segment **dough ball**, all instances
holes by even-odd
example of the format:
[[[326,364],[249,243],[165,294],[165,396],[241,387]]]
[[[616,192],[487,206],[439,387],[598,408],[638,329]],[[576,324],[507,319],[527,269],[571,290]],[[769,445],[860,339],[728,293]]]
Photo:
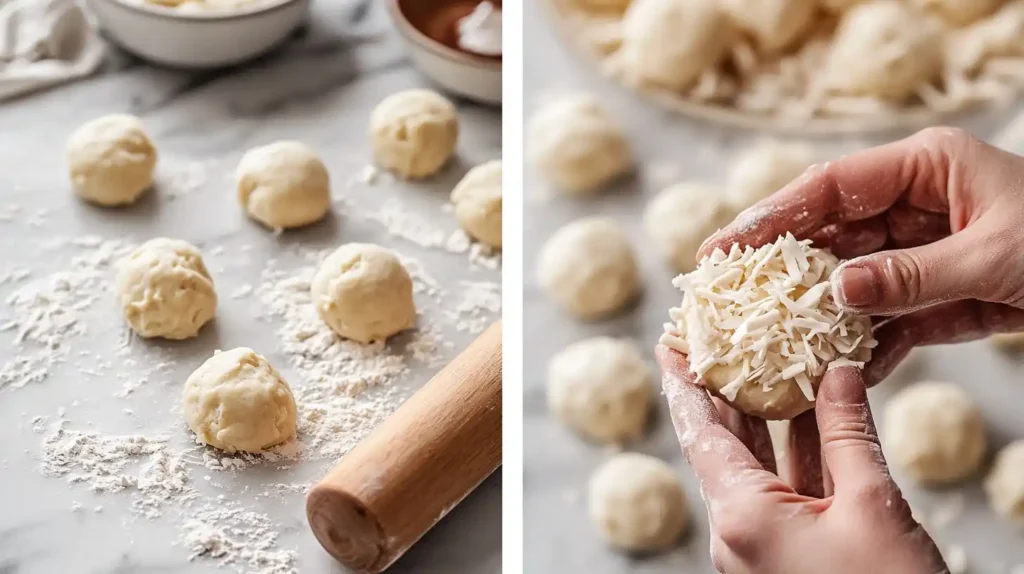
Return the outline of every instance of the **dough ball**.
[[[667,549],[674,546],[687,529],[689,522],[689,509],[681,483],[675,472],[668,464],[654,457],[637,453],[616,454],[595,471],[589,482],[589,512],[601,535],[610,546],[627,551],[648,552]]]
[[[626,12],[623,24],[620,66],[629,80],[644,85],[651,85],[674,90],[685,90],[694,84],[703,71],[715,65],[730,43],[732,35],[727,18],[714,1],[706,0],[634,0]]]
[[[183,403],[186,422],[200,442],[228,452],[242,451],[256,453],[291,439],[296,434],[296,405],[289,385],[264,357],[244,346],[226,351],[218,351],[190,375],[185,384]]]
[[[644,430],[649,411],[651,395],[651,372],[633,343],[627,340],[604,337],[596,337],[571,344],[553,357],[548,366],[547,397],[549,408],[562,422],[586,437],[602,443],[617,444],[640,438]]]
[[[885,409],[884,445],[886,455],[919,482],[930,484],[949,484],[969,478],[978,470],[986,450],[987,441],[984,421],[980,412],[968,393],[957,384],[945,382],[922,382],[906,388],[891,398]]]
[[[1024,350],[1024,333],[1004,333],[990,336],[988,339],[1002,351],[1008,353],[1018,353]]]
[[[477,166],[470,170],[456,186],[451,195],[456,218],[467,234],[480,241],[493,247],[502,248],[502,160],[493,160]]]
[[[374,157],[378,164],[404,178],[411,179],[426,178],[438,172],[453,154],[458,136],[458,120],[455,108],[451,102],[435,92],[421,89],[413,89],[394,94],[381,101],[370,115],[370,136]]]
[[[678,270],[684,272],[692,270],[696,266],[695,255],[705,239],[730,222],[734,215],[734,210],[724,201],[722,192],[714,187],[698,183],[680,183],[665,189],[649,202],[644,213],[644,225],[647,234],[662,253],[668,263]]]
[[[111,206],[131,204],[152,185],[157,153],[138,118],[123,114],[115,114],[101,117],[88,122],[76,130],[69,139],[67,146],[67,157],[71,180],[75,193],[85,200],[105,206]]]
[[[364,343],[385,339],[414,325],[416,315],[412,281],[409,274],[394,253],[382,247],[372,244],[350,243],[338,248],[321,263],[312,280],[311,293],[319,315],[332,330],[342,337]]]
[[[899,101],[905,100],[922,85],[930,81],[939,73],[942,60],[941,40],[929,21],[918,12],[897,0],[876,0],[853,7],[844,14],[834,38],[826,69],[826,84],[829,89],[842,94],[858,96],[871,96]]]
[[[527,128],[527,145],[530,158],[544,176],[565,193],[579,194],[595,191],[633,169],[634,161],[629,142],[620,125],[594,97],[587,95],[574,95],[551,101],[534,112]]]
[[[958,26],[967,25],[993,13],[1003,4],[1005,0],[910,0],[911,4],[923,10],[935,13],[951,24]]]
[[[123,315],[130,326],[138,335],[148,338],[155,337],[178,340],[196,336],[202,326],[215,316],[217,297],[211,277],[197,248],[182,240],[157,238],[145,242],[126,257],[119,261],[117,266],[116,287]]]
[[[765,141],[740,154],[730,167],[727,189],[729,200],[737,209],[745,209],[768,197],[798,177],[813,163],[814,157],[812,149],[808,145],[773,141]]]
[[[817,6],[816,0],[725,0],[721,3],[723,9],[738,27],[751,35],[764,52],[777,52],[788,47],[804,37],[813,23]]]
[[[992,508],[999,514],[1015,522],[1024,524],[1024,440],[1018,440],[1005,447],[997,453],[992,469],[986,479],[984,487]]]
[[[251,149],[242,157],[236,172],[238,199],[240,204],[252,218],[273,229],[281,229],[299,227],[313,223],[323,218],[330,208],[330,185],[328,171],[313,149],[302,143],[294,141],[281,141]]]
[[[540,251],[537,271],[539,284],[548,295],[570,313],[584,319],[596,319],[621,309],[635,298],[639,290],[640,281],[637,266],[629,239],[624,230],[613,220],[601,218],[584,218],[565,225],[553,234]]]

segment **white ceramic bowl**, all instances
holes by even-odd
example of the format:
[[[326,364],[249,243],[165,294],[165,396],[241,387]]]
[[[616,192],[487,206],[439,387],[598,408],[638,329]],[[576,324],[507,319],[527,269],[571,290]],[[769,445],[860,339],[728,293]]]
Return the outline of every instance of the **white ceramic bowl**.
[[[502,66],[500,61],[457,51],[431,39],[413,26],[402,12],[398,0],[389,0],[388,5],[391,18],[402,37],[412,60],[419,69],[441,87],[446,90],[473,100],[489,104],[500,104],[502,99]]]
[[[191,11],[128,0],[88,0],[89,6],[111,38],[126,49],[147,60],[164,65],[186,68],[210,68],[232,65],[251,59],[269,51],[287,38],[307,17],[310,0],[284,0],[257,3],[230,11]]]

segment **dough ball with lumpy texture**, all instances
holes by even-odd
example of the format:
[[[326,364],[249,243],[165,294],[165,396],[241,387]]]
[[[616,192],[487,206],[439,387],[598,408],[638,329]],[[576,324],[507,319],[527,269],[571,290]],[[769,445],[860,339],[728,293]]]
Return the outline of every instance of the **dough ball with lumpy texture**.
[[[183,405],[186,422],[201,443],[229,452],[241,451],[255,453],[293,438],[296,433],[296,405],[289,385],[264,357],[244,346],[230,350],[217,352],[192,373],[185,383]]]
[[[603,539],[611,546],[624,551],[650,552],[672,548],[685,533],[689,524],[689,509],[681,483],[675,471],[666,463],[656,458],[638,453],[622,453],[614,456],[597,469],[590,479],[588,498],[589,512]]]
[[[826,66],[826,88],[837,93],[855,96],[870,96],[902,102],[918,89],[938,75],[942,61],[942,48],[941,39],[930,21],[917,11],[897,0],[876,0],[856,5],[844,14],[834,38]]]
[[[883,444],[886,456],[920,483],[940,485],[959,482],[976,474],[986,451],[987,443],[986,431],[982,414],[967,391],[952,382],[921,382],[904,389],[890,399],[884,412]]]
[[[633,170],[634,160],[629,142],[621,126],[597,99],[589,95],[562,96],[545,104],[532,115],[527,128],[527,143],[529,156],[545,178],[549,180],[562,191],[572,194],[581,194],[594,191]]]
[[[634,344],[630,340],[596,337],[571,344],[552,358],[548,367],[547,394],[548,406],[559,420],[587,438],[602,443],[619,444],[642,437],[647,420],[652,393],[650,384],[651,372]]]
[[[814,157],[812,149],[805,144],[764,141],[740,154],[730,167],[726,190],[730,201],[737,209],[745,209],[768,197],[798,177],[813,163]]]
[[[436,92],[422,89],[414,89],[394,94],[382,100],[370,114],[370,140],[375,160],[381,166],[406,179],[420,179],[434,175],[445,165],[455,150],[459,130],[456,109],[451,102]]]
[[[373,244],[349,243],[338,248],[320,264],[312,280],[311,292],[318,314],[332,330],[342,337],[364,343],[385,339],[413,326],[416,315],[411,277],[396,255],[387,249]]]
[[[721,190],[713,186],[696,183],[680,183],[665,189],[649,202],[644,213],[644,226],[647,234],[662,253],[668,263],[680,272],[691,271],[696,265],[696,254],[704,240],[732,220],[735,212],[727,203]]]
[[[252,218],[273,229],[282,229],[299,227],[313,223],[323,218],[330,208],[330,184],[328,171],[314,150],[305,144],[294,141],[281,141],[249,150],[242,158],[236,170],[238,202]]]
[[[84,199],[97,204],[107,206],[125,205],[133,203],[152,185],[157,157],[157,152],[137,117],[123,114],[115,114],[101,117],[88,122],[76,130],[69,139],[67,146],[67,157],[72,185],[76,194]]]
[[[1024,440],[1018,440],[1009,444],[997,453],[992,469],[985,481],[984,488],[993,509],[1002,516],[1016,523],[1024,525]]]
[[[537,272],[538,282],[548,295],[570,313],[582,319],[596,319],[620,310],[636,297],[640,285],[639,274],[633,250],[627,235],[620,225],[612,220],[603,218],[583,218],[563,226],[551,236],[540,251]]]
[[[935,13],[951,24],[957,26],[967,25],[993,13],[1003,4],[1005,0],[910,0],[911,4],[923,10]]]
[[[725,53],[733,34],[727,18],[714,2],[706,0],[634,0],[626,12],[623,23],[620,66],[628,81],[642,85],[650,85],[675,90],[685,90],[695,83],[703,71],[714,65]]]
[[[119,261],[117,266],[116,287],[123,316],[137,334],[145,338],[158,337],[177,340],[195,337],[202,326],[215,316],[217,297],[211,277],[197,248],[185,241],[165,238],[157,238],[145,242],[126,257]]]
[[[456,218],[465,232],[475,239],[496,248],[502,248],[502,160],[493,160],[477,166],[470,170],[456,186],[452,192],[451,196]]]
[[[816,0],[724,0],[721,4],[723,9],[737,26],[752,36],[763,52],[777,52],[792,45],[804,37],[814,22],[817,5]]]

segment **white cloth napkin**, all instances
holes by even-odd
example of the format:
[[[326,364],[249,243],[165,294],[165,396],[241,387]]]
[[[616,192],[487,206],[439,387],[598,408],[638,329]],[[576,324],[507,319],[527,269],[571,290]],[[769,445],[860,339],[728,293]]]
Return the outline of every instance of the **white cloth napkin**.
[[[71,0],[0,0],[0,101],[86,76],[96,70],[102,61],[106,48],[95,27],[81,7]]]

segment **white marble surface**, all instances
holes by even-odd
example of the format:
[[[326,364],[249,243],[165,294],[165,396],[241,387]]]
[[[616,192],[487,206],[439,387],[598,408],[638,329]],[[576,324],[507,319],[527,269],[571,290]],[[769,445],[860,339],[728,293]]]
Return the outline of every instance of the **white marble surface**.
[[[156,520],[138,516],[130,510],[132,492],[93,493],[85,485],[40,474],[42,439],[63,418],[66,429],[169,436],[172,448],[202,456],[176,411],[182,382],[215,349],[246,345],[265,353],[294,385],[303,385],[279,348],[277,324],[256,295],[234,299],[228,295],[246,283],[258,285],[261,271],[274,257],[278,265],[300,265],[296,247],[325,248],[353,240],[378,242],[419,260],[445,291],[441,301],[419,294],[420,323],[437,326],[451,345],[440,353],[444,363],[472,339],[441,312],[459,302],[458,280],[500,282],[500,271],[470,265],[467,254],[426,247],[388,233],[385,225],[365,217],[385,201],[397,199],[446,234],[458,228],[452,215],[442,209],[452,185],[475,163],[501,156],[500,110],[458,101],[462,129],[457,159],[435,180],[414,186],[384,180],[372,186],[353,180],[369,160],[365,131],[370,109],[388,93],[427,83],[410,65],[387,21],[382,3],[315,0],[311,26],[278,51],[244,67],[218,72],[193,73],[156,68],[117,53],[100,76],[0,106],[0,214],[20,206],[14,217],[0,219],[0,275],[17,267],[31,270],[24,280],[0,283],[0,324],[12,318],[13,310],[4,300],[13,292],[67,266],[79,247],[47,248],[47,241],[93,234],[136,241],[159,235],[178,236],[202,247],[221,296],[217,319],[197,339],[182,343],[130,341],[127,356],[112,355],[126,335],[110,292],[80,313],[88,334],[66,339],[70,359],[54,366],[46,380],[0,391],[0,574],[254,571],[244,565],[222,567],[206,556],[191,561],[179,538],[189,508],[167,507]],[[80,123],[110,111],[139,114],[160,151],[160,172],[200,171],[195,189],[174,196],[162,185],[132,208],[104,211],[73,199],[63,160],[65,138]],[[245,149],[281,138],[300,139],[318,149],[331,172],[333,192],[340,199],[335,216],[313,227],[277,237],[245,218],[237,206],[230,176]],[[204,500],[238,501],[267,516],[279,536],[273,548],[298,553],[292,572],[343,572],[322,550],[306,526],[302,492],[260,497],[268,485],[315,481],[332,463],[323,459],[283,469],[267,461],[232,473],[190,465],[190,479]],[[501,479],[495,474],[394,566],[393,572],[499,572],[501,559]],[[414,368],[393,384],[403,397],[425,382],[438,368],[413,362]],[[126,398],[115,397],[124,384],[158,359],[171,362]],[[14,344],[16,332],[0,332],[0,366],[34,347]],[[46,416],[40,432],[33,431],[32,419]],[[103,370],[90,363],[107,359],[114,367]]]
[[[759,134],[722,128],[670,114],[606,80],[555,37],[541,0],[525,2],[525,107],[528,113],[547,95],[583,89],[595,93],[623,121],[642,165],[638,176],[591,198],[543,197],[544,184],[531,167],[526,169],[527,201],[525,215],[525,393],[524,402],[525,566],[530,574],[574,572],[605,574],[628,572],[713,573],[708,554],[708,529],[698,490],[672,432],[666,406],[659,400],[647,438],[626,448],[661,457],[678,469],[693,509],[694,531],[676,550],[659,556],[632,557],[612,552],[601,543],[586,511],[586,482],[590,474],[612,451],[582,441],[553,419],[545,405],[544,379],[547,360],[564,346],[583,337],[599,335],[630,337],[637,341],[654,370],[653,349],[670,306],[678,303],[678,292],[668,283],[673,275],[647,247],[639,217],[643,203],[665,185],[686,178],[722,183],[728,158],[738,148],[753,141]],[[573,322],[540,293],[533,279],[536,255],[543,242],[562,223],[589,214],[603,214],[622,222],[635,242],[645,282],[644,294],[634,308],[609,320],[592,324]],[[1000,445],[1012,438],[1024,437],[1024,365],[999,354],[984,343],[915,350],[914,361],[871,394],[876,411],[887,395],[907,382],[920,378],[943,378],[961,383],[975,393],[985,412],[994,443]],[[965,509],[952,524],[932,532],[941,546],[963,545],[973,572],[1003,574],[1013,565],[1024,563],[1024,535],[993,516],[975,479],[960,491],[940,493],[922,491],[896,474],[914,506],[929,515],[963,492]],[[821,138],[811,140],[824,156],[897,137],[893,135],[842,140]],[[992,112],[957,119],[983,136],[1005,123],[1007,114]]]

